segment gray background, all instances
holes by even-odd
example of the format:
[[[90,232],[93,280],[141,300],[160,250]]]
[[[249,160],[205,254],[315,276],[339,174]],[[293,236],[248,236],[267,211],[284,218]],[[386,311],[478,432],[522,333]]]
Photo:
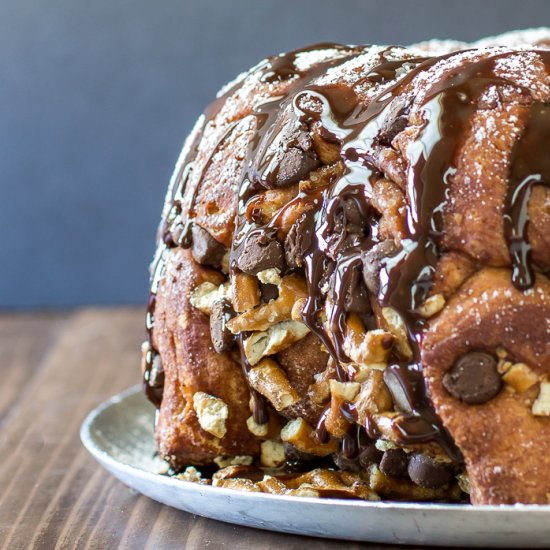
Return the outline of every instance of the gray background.
[[[265,56],[319,41],[354,43],[408,43],[432,37],[470,39],[511,29],[550,24],[549,0],[418,0],[402,1],[336,0],[195,0],[0,0],[0,252],[0,307],[68,306],[87,303],[144,303],[147,290],[147,266],[153,251],[155,231],[167,182],[184,137],[201,111],[221,85]]]

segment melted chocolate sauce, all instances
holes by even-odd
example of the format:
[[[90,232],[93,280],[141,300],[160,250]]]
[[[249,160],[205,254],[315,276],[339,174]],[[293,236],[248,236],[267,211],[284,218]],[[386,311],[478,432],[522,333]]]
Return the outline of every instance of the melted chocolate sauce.
[[[383,304],[393,306],[407,322],[416,349],[425,321],[414,312],[426,298],[431,289],[433,276],[439,256],[439,239],[443,231],[442,216],[447,200],[447,190],[455,171],[455,156],[482,94],[492,85],[505,85],[510,83],[494,75],[495,57],[469,63],[449,76],[446,80],[438,82],[427,96],[424,106],[427,120],[418,139],[410,145],[407,153],[410,158],[410,165],[407,177],[408,192],[407,232],[402,251],[386,263],[385,280],[379,298]],[[418,348],[414,354],[418,358]]]
[[[387,60],[390,48],[381,51],[379,64],[353,86],[365,84],[378,85],[395,81],[370,102],[363,102],[352,87],[342,84],[321,86],[314,83],[317,76],[357,55],[357,50],[330,44],[310,49],[336,48],[342,51],[341,57],[318,63],[306,71],[299,70],[295,61],[302,50],[267,60],[254,69],[265,83],[290,81],[282,95],[268,100],[255,108],[256,130],[248,149],[239,192],[239,212],[231,251],[230,268],[233,275],[245,237],[254,231],[274,231],[281,216],[277,216],[264,228],[245,220],[246,202],[261,189],[273,185],[277,174],[272,145],[288,123],[321,124],[323,138],[340,145],[344,174],[329,186],[316,189],[307,196],[310,208],[303,228],[304,260],[309,296],[302,314],[304,323],[316,334],[335,360],[338,378],[347,381],[348,375],[343,365],[350,362],[344,350],[347,317],[346,302],[361,271],[362,254],[378,243],[378,216],[371,205],[372,187],[381,176],[373,152],[383,144],[388,147],[396,131],[388,131],[385,140],[378,138],[391,116],[409,117],[409,108],[398,103],[405,95],[412,104],[410,84],[422,72],[458,52],[439,57]],[[407,326],[413,351],[412,361],[404,362],[395,356],[390,368],[402,387],[408,406],[392,427],[402,444],[437,441],[457,463],[462,457],[430,405],[422,375],[419,348],[426,321],[415,312],[431,291],[435,268],[439,259],[445,209],[456,168],[456,156],[482,95],[491,86],[518,86],[495,74],[495,61],[506,54],[498,54],[492,57],[468,61],[432,85],[422,104],[424,123],[404,154],[408,160],[406,230],[400,251],[385,259],[381,274],[380,293],[371,301],[396,309]],[[533,286],[533,269],[527,237],[528,218],[527,205],[534,185],[548,185],[550,181],[550,164],[546,149],[550,139],[550,106],[535,102],[523,136],[515,146],[511,166],[511,184],[505,207],[505,231],[513,266],[513,282],[520,290]],[[342,206],[351,199],[365,221],[365,227],[348,232]],[[327,331],[322,319],[327,293],[327,272],[332,273],[331,308]],[[267,421],[266,405],[254,391],[254,419]],[[347,438],[343,442],[343,455],[355,456],[362,445]],[[330,439],[325,426],[326,410],[315,429],[321,443]],[[374,439],[380,435],[371,419],[367,419],[364,427],[369,438]],[[357,412],[350,403],[342,409],[346,419],[357,421]],[[223,101],[223,96],[213,106],[207,117],[213,117]],[[250,368],[242,352],[242,334],[240,344],[244,373]],[[540,54],[548,66],[550,53],[543,50]],[[154,301],[146,323],[152,327]],[[183,198],[183,184],[173,194]],[[238,83],[226,95],[235,93]],[[167,246],[176,240],[167,237]],[[296,200],[305,199],[302,192]]]
[[[322,444],[328,443],[330,436],[327,430],[326,425],[326,419],[328,412],[328,407],[321,415],[316,427],[315,432],[317,440]]]
[[[388,367],[399,382],[408,406],[412,413],[404,414],[399,421],[393,424],[393,429],[397,439],[404,444],[410,444],[436,441],[447,453],[451,459],[458,463],[462,461],[461,454],[444,428],[434,411],[428,399],[422,374],[421,367],[417,364],[393,364]]]
[[[269,74],[281,72],[287,80],[289,74],[293,74],[295,78],[288,86],[286,90],[282,95],[271,98],[256,106],[252,114],[256,120],[256,130],[247,150],[245,165],[241,179],[239,195],[240,203],[239,208],[240,212],[245,212],[245,202],[259,189],[263,187],[270,187],[263,182],[271,182],[277,174],[277,166],[272,166],[273,151],[270,147],[288,123],[293,121],[280,115],[290,106],[295,94],[329,69],[339,66],[357,55],[357,49],[331,44],[322,44],[273,58]],[[316,64],[304,71],[297,68],[296,61],[300,53],[324,49],[342,50],[342,55]]]
[[[550,144],[550,103],[542,103],[536,102],[531,105],[528,119],[522,136],[516,143],[512,153],[510,182],[504,216],[506,236],[513,268],[512,277],[513,284],[520,290],[526,290],[533,286],[535,277],[531,256],[531,248],[528,241],[527,234],[529,221],[528,204],[534,187],[538,185],[550,186],[550,155],[548,151]],[[550,52],[547,52],[546,60],[550,65]]]
[[[283,129],[287,120],[279,116],[289,104],[297,90],[303,87],[330,68],[341,64],[357,54],[355,50],[343,56],[318,63],[306,71],[300,71],[295,63],[299,53],[324,49],[351,50],[343,46],[330,44],[322,44],[278,57],[270,61],[270,68],[263,78],[271,82],[295,77],[296,79],[282,96],[276,97],[260,104],[254,110],[253,115],[256,119],[256,132],[249,144],[239,190],[239,210],[241,214],[237,216],[236,225],[230,256],[230,271],[232,276],[237,270],[237,259],[240,255],[246,237],[257,231],[270,233],[274,230],[273,223],[265,227],[259,228],[247,222],[243,214],[246,210],[246,203],[259,188],[270,186],[277,174],[277,167],[273,165],[273,153],[269,147]],[[267,418],[265,402],[260,394],[250,388],[254,403],[254,419],[261,424],[255,416]],[[249,369],[242,345],[242,337],[239,341],[242,363],[245,377]],[[310,201],[315,202],[318,193],[314,192],[310,194]]]
[[[308,228],[309,244],[306,251],[305,262],[309,292],[309,296],[302,313],[304,323],[318,335],[335,360],[337,375],[341,381],[348,378],[340,363],[349,363],[349,359],[344,351],[344,339],[347,317],[346,300],[354,290],[351,283],[362,277],[361,273],[362,267],[361,252],[366,243],[370,244],[376,227],[375,217],[372,209],[369,205],[361,187],[350,185],[346,192],[325,201],[322,209],[317,212],[316,223]],[[344,200],[353,200],[364,219],[369,221],[368,227],[369,233],[351,234],[351,243],[347,240],[345,215],[342,225],[342,230],[336,243],[328,244],[329,237],[334,236],[335,222],[335,213]],[[334,269],[333,280],[333,297],[334,303],[329,320],[330,334],[325,331],[321,318],[325,300],[323,284],[328,268]],[[332,268],[331,248],[340,251],[335,266]],[[311,224],[316,219],[312,215]]]
[[[342,439],[341,449],[343,456],[348,459],[352,459],[356,457],[359,450],[358,443],[357,439],[352,436],[346,433]]]
[[[151,288],[148,302],[146,326],[147,336],[151,349],[147,355],[143,380],[145,395],[158,407],[162,399],[162,388],[152,387],[149,382],[154,357],[159,354],[152,344],[152,333],[154,320],[155,294],[164,270],[166,249],[177,246],[191,247],[190,233],[192,220],[190,215],[178,230],[181,234],[174,238],[172,224],[182,211],[184,198],[202,135],[207,123],[215,117],[223,107],[226,99],[238,91],[246,79],[241,78],[206,109],[195,135],[172,186],[171,207],[159,233],[158,247],[152,266]],[[293,79],[309,81],[330,68],[344,62],[357,53],[357,49],[338,44],[322,43],[285,54],[269,58],[250,70],[248,74],[257,74],[260,81],[270,83]],[[257,130],[248,153],[246,165],[251,167],[253,158],[259,157],[257,150],[266,130],[270,129],[285,100],[292,95],[287,93],[280,97],[260,105],[254,114],[257,119]],[[316,64],[305,72],[298,69],[296,62],[300,54],[315,51],[334,50],[343,52],[341,57]],[[261,395],[251,389],[254,401],[254,418],[259,424],[261,420],[267,421],[266,406]],[[215,152],[221,143],[233,129],[235,125],[231,125],[218,142],[210,158],[202,169],[205,172]],[[200,176],[196,181],[196,186],[189,199],[187,211],[191,212],[200,184]],[[241,185],[241,200],[247,195],[245,185]],[[247,370],[244,360],[243,369]]]
[[[406,323],[415,355],[409,365],[396,365],[412,410],[393,426],[403,443],[435,440],[443,446],[452,458],[459,460],[460,454],[428,402],[420,368],[419,344],[426,323],[415,311],[428,295],[433,283],[433,274],[440,254],[439,245],[449,182],[455,171],[455,156],[482,94],[490,87],[514,84],[495,75],[495,62],[501,55],[470,62],[434,85],[424,100],[425,123],[418,136],[410,145],[406,153],[410,160],[407,178],[407,232],[400,251],[387,260],[378,301],[382,304],[392,306]],[[441,60],[437,58],[422,62],[388,91],[384,92],[362,112],[352,94],[334,88],[324,91],[318,88],[301,92],[320,100],[323,107],[320,117],[302,110],[299,114],[320,120],[330,134],[340,139],[346,170],[344,177],[331,191],[332,196],[343,193],[349,185],[361,178],[368,198],[373,169],[368,149],[375,139],[394,98],[418,72]],[[323,235],[321,225],[315,227],[322,237],[312,244],[306,263],[308,281],[312,282],[310,299],[304,311],[304,322],[317,333],[320,327],[313,315],[322,300],[317,284]],[[526,191],[522,196],[522,186],[516,184],[517,190],[510,202],[514,213],[510,217],[515,228],[513,235],[519,235],[521,253],[527,260],[525,231]],[[341,299],[334,305],[330,325],[335,345],[327,347],[339,361],[345,360],[341,352],[345,323]],[[534,140],[545,143],[541,132],[549,132],[547,124],[545,130],[535,127],[519,142],[529,148]],[[532,176],[534,165],[529,165],[524,174],[541,184],[541,179]],[[530,157],[541,166],[542,151],[538,151]],[[350,259],[344,254],[341,259],[352,268],[355,258]],[[345,286],[346,278],[341,278],[339,283]],[[323,210],[329,214],[327,202]],[[520,205],[515,207],[514,196]]]
[[[364,425],[360,425],[359,420],[359,415],[355,405],[349,402],[345,402],[341,405],[340,410],[343,416],[352,426],[355,425],[357,436],[355,446],[357,453],[369,445],[381,435],[376,426],[369,415],[365,415],[365,420]],[[331,439],[325,425],[327,415],[330,409],[330,404],[323,412],[317,425],[315,431],[316,437],[320,443],[326,443]]]

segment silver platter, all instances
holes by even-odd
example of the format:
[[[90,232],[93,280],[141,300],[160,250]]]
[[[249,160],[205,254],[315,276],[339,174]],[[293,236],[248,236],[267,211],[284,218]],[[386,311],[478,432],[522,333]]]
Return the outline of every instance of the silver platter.
[[[294,497],[244,492],[195,484],[159,475],[160,462],[155,457],[153,434],[154,409],[141,393],[141,388],[136,386],[108,400],[90,413],[81,426],[81,439],[88,450],[101,465],[128,486],[155,500],[184,511],[226,522],[273,531],[348,540],[400,544],[487,547],[527,547],[550,548],[550,506],[519,505],[511,506],[483,506],[389,502],[372,502]]]

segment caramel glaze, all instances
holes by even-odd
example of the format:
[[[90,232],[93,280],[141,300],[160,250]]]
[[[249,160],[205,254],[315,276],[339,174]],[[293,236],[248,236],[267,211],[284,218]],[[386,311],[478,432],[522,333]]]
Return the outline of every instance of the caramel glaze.
[[[239,193],[239,210],[230,258],[231,273],[237,272],[236,263],[246,236],[255,231],[273,231],[273,225],[261,227],[247,222],[243,214],[247,201],[260,190],[270,186],[276,174],[269,147],[290,120],[279,115],[284,112],[305,124],[320,123],[324,138],[340,145],[344,174],[329,186],[311,194],[311,208],[306,215],[303,232],[305,270],[310,294],[303,312],[303,321],[320,339],[336,361],[338,378],[345,381],[354,379],[343,345],[349,308],[348,298],[356,293],[361,280],[362,255],[379,242],[378,215],[371,204],[372,186],[382,175],[372,161],[371,151],[380,143],[381,130],[399,96],[419,73],[460,52],[436,57],[389,61],[384,57],[390,48],[380,52],[380,62],[360,82],[384,83],[399,78],[365,106],[350,87],[342,85],[318,86],[312,82],[328,69],[348,61],[355,53],[317,64],[304,73],[295,67],[297,52],[272,58],[256,67],[265,81],[294,79],[284,95],[263,103],[255,109],[256,132],[249,145]],[[435,267],[442,251],[443,218],[449,185],[455,171],[454,157],[481,96],[489,86],[519,86],[495,75],[495,61],[506,53],[469,62],[433,85],[424,99],[425,124],[408,150],[406,234],[398,251],[385,260],[380,276],[380,292],[369,299],[374,304],[393,307],[406,323],[414,356],[409,362],[394,354],[389,367],[401,386],[406,403],[393,427],[402,444],[437,441],[455,462],[461,462],[461,455],[431,407],[422,376],[419,348],[427,322],[414,312],[432,289]],[[534,273],[527,236],[529,196],[534,185],[548,185],[550,181],[550,163],[546,148],[550,140],[550,108],[548,104],[532,103],[529,122],[513,150],[509,190],[504,209],[505,234],[513,267],[512,283],[522,291],[534,285]],[[367,434],[367,441],[379,436],[370,419],[361,438],[344,437],[341,448],[345,456],[354,456]],[[344,203],[353,202],[365,223],[354,234],[347,234]],[[147,324],[149,335],[153,324],[155,284],[162,272],[162,252],[154,272]],[[366,329],[376,324],[368,300],[359,312]],[[332,306],[327,331],[320,318],[328,292]],[[254,417],[265,421],[266,413],[255,394]],[[357,422],[358,417],[353,405],[348,403],[342,409],[346,417]],[[175,186],[174,198],[183,196],[185,177],[183,172]],[[328,438],[322,414],[317,429],[318,438],[324,442]],[[164,247],[190,244],[184,237],[177,244],[172,237],[163,239]],[[185,171],[196,151],[194,143],[183,165]],[[225,98],[219,98],[207,115],[213,116]],[[539,51],[547,68],[550,63],[550,52]],[[328,45],[312,46],[311,50],[345,47]],[[147,394],[158,406],[158,393]],[[175,213],[172,217],[177,219],[178,205],[174,199]],[[250,367],[242,360],[245,371]],[[147,369],[145,379],[147,393]]]

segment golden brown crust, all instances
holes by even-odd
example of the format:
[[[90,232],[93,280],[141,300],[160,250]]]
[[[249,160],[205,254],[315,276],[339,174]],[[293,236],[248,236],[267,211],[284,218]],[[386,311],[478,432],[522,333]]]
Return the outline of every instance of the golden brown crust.
[[[242,165],[246,149],[254,124],[254,120],[248,119],[237,123],[230,128],[209,156],[203,155],[197,159],[197,170],[203,170],[195,201],[193,210],[197,223],[209,231],[215,238],[226,246],[230,247],[237,207],[238,176],[242,170]]]
[[[259,443],[246,428],[246,421],[250,414],[248,408],[249,392],[240,365],[227,353],[219,354],[214,351],[210,338],[208,316],[192,306],[189,301],[189,293],[200,284],[206,281],[219,285],[224,277],[216,271],[198,265],[187,251],[179,249],[169,254],[164,277],[159,287],[155,319],[155,344],[162,357],[166,376],[162,404],[156,429],[156,439],[162,456],[173,458],[172,463],[176,466],[183,466],[184,462],[209,463],[217,456],[254,455],[259,454]],[[203,430],[199,424],[193,405],[193,395],[200,391],[222,399],[228,405],[227,432],[223,438],[219,438]]]
[[[514,361],[527,363],[539,376],[550,376],[550,341],[548,337],[548,324],[550,317],[550,281],[542,275],[538,277],[536,286],[525,294],[511,286],[509,270],[485,268],[470,278],[450,300],[426,333],[422,355],[425,375],[434,404],[445,425],[464,454],[470,478],[472,502],[489,504],[523,502],[547,504],[550,490],[550,421],[546,418],[535,417],[531,411],[533,396],[506,390],[488,402],[480,405],[465,404],[454,398],[443,387],[442,378],[458,357],[470,350],[494,350],[500,347],[506,349]]]
[[[455,153],[454,164],[456,171],[447,178],[450,189],[445,211],[445,231],[442,244],[444,249],[461,252],[484,265],[500,266],[511,265],[503,229],[503,212],[507,190],[512,150],[524,128],[530,105],[535,101],[548,101],[550,97],[550,87],[547,82],[547,70],[538,56],[531,51],[502,53],[498,51],[478,52],[472,51],[442,61],[426,71],[422,78],[425,82],[414,82],[409,86],[416,94],[411,110],[409,127],[394,140],[393,144],[409,163],[407,150],[425,124],[423,100],[440,80],[461,66],[465,66],[484,56],[503,55],[508,62],[502,62],[502,69],[495,71],[512,83],[517,82],[521,87],[504,86],[482,95],[473,117],[467,124],[461,144]],[[548,234],[544,229],[548,220],[547,190],[534,192],[530,202],[531,226],[529,236]],[[536,238],[531,242],[534,256],[544,258],[547,244],[543,239]],[[407,184],[401,181],[402,188]]]
[[[302,397],[300,402],[282,412],[286,418],[302,417],[311,424],[316,424],[327,403],[316,403],[311,397],[309,392],[314,390],[315,376],[323,372],[327,367],[329,355],[321,349],[321,345],[317,337],[310,333],[305,337],[279,353],[277,359],[285,371],[291,384]]]

